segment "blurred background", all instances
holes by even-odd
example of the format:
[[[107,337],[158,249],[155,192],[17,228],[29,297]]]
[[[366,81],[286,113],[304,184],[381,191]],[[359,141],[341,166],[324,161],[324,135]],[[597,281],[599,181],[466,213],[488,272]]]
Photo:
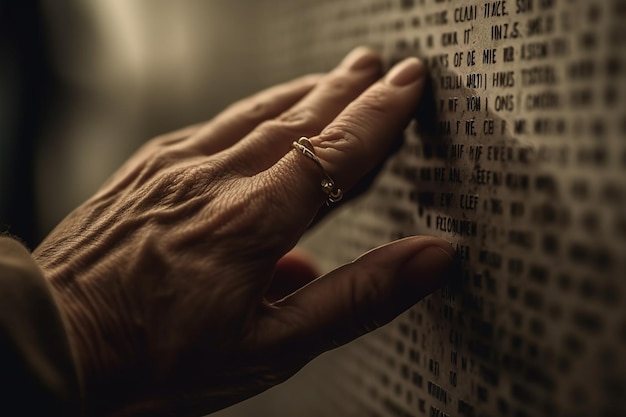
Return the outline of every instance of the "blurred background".
[[[456,167],[473,170],[474,161],[432,159],[432,145],[416,138],[383,175],[373,198],[338,215],[309,245],[328,270],[387,240],[424,231],[451,239],[467,248],[463,288],[431,297],[376,334],[323,356],[285,384],[219,414],[223,417],[273,415],[385,415],[480,415],[594,415],[625,416],[626,317],[623,272],[626,236],[625,183],[626,84],[623,70],[626,60],[626,0],[566,0],[534,2],[535,12],[509,18],[528,22],[527,29],[538,30],[531,22],[561,22],[536,38],[572,47],[565,55],[539,62],[561,75],[559,83],[533,86],[528,93],[557,90],[564,102],[558,108],[502,113],[489,108],[489,117],[566,120],[571,134],[516,134],[509,143],[546,150],[544,162],[526,166],[491,162],[492,169],[524,175],[527,187],[481,188],[482,195],[501,198],[510,206],[510,216],[478,210],[473,218],[490,226],[491,236],[471,238],[440,232],[429,219],[440,214],[466,217],[465,212],[420,200],[423,191],[444,191],[416,175],[417,168]],[[432,12],[463,4],[489,5],[493,3],[398,0],[94,0],[0,1],[0,231],[20,236],[32,249],[55,224],[89,196],[140,145],[156,135],[208,119],[235,100],[274,83],[309,72],[327,70],[356,44],[367,44],[381,51],[386,64],[408,54],[433,58],[453,50],[431,45],[433,37],[448,30]],[[474,69],[433,67],[430,75],[464,75]],[[490,45],[489,25],[480,23],[477,45]],[[536,63],[501,63],[503,69],[520,72]],[[457,350],[470,361],[469,371],[457,366]],[[474,140],[479,144],[502,144],[484,136]],[[434,97],[448,99],[457,92],[437,91]],[[450,183],[445,190],[458,193],[465,188]],[[451,392],[445,405],[435,393]],[[503,42],[519,47],[525,38]],[[510,90],[520,98],[527,93],[518,88]],[[532,1],[518,1],[511,4],[531,6]]]
[[[255,45],[259,2],[215,0],[139,1],[114,0],[100,1],[0,1],[0,230],[20,237],[32,248],[71,210],[90,196],[115,169],[138,147],[153,136],[208,119],[231,102],[265,86],[269,81],[256,76],[259,50]]]

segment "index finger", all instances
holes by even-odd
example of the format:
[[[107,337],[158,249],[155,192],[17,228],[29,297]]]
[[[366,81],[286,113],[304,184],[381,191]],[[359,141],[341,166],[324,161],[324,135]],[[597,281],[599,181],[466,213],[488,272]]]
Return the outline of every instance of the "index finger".
[[[336,185],[344,191],[354,186],[362,177],[382,160],[393,144],[393,140],[408,124],[420,99],[425,77],[425,68],[417,58],[408,58],[398,64],[380,81],[373,85],[351,103],[318,135],[309,139],[325,173],[333,179]],[[309,222],[328,196],[322,191],[321,182],[325,177],[324,172],[314,163],[297,150],[292,150],[268,170],[259,175],[266,175],[275,184],[282,187],[281,194],[290,210],[281,220],[288,230],[299,230]]]

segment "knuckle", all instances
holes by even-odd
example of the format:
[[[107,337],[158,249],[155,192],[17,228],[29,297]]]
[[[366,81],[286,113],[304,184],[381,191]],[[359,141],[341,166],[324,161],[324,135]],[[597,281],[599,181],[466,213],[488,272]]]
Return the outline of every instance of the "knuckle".
[[[266,100],[256,100],[249,103],[247,111],[247,117],[254,121],[266,118],[268,114],[271,114],[271,110],[272,106],[270,102]]]
[[[345,93],[355,86],[354,84],[347,75],[342,73],[343,74],[332,74],[325,80],[324,85],[326,91],[334,95],[340,95]]]
[[[141,188],[137,194],[139,197],[137,200],[135,207],[136,210],[142,212],[149,210],[155,207],[161,207],[165,205],[170,205],[173,194],[175,194],[175,188],[177,183],[174,172],[166,171],[156,175]]]
[[[341,151],[344,152],[350,152],[354,150],[357,150],[362,142],[361,138],[353,132],[350,126],[350,123],[337,123],[323,131],[318,137],[319,141],[315,144],[321,149],[328,150],[328,149]]]
[[[180,141],[178,136],[174,136],[170,134],[158,136],[150,140],[143,145],[138,152],[139,155],[142,155],[144,160],[147,165],[166,165],[172,162],[173,159],[180,157],[182,152],[176,151],[177,145]]]
[[[143,155],[147,158],[151,158],[157,153],[168,146],[168,135],[160,135],[143,144],[137,153]]]
[[[160,172],[166,168],[174,163],[174,159],[172,154],[168,150],[166,147],[154,144],[156,145],[151,146],[149,150],[149,155],[145,162],[144,166],[141,173],[141,177],[151,177]]]
[[[321,124],[321,116],[311,108],[303,107],[302,108],[292,109],[285,112],[278,117],[276,120],[286,125],[289,129],[295,130],[309,132],[317,127]]]
[[[360,99],[354,102],[350,110],[334,121],[326,128],[318,136],[316,145],[323,149],[328,149],[346,151],[354,151],[362,147],[368,148],[368,143],[361,137],[365,132],[372,131],[377,124],[384,123],[392,116],[393,112],[389,105],[391,99],[390,92],[380,89],[374,89],[367,93]]]
[[[249,99],[244,100],[237,106],[233,110],[237,111],[237,116],[246,122],[252,124],[257,124],[267,119],[272,113],[273,103],[265,98],[254,97]]]
[[[335,71],[327,75],[320,84],[322,94],[332,97],[339,97],[337,96],[345,97],[362,91],[365,86],[365,80],[361,77],[349,72],[341,71]]]
[[[141,163],[137,180],[138,184],[143,184],[147,183],[152,179],[171,169],[190,155],[190,151],[182,149],[176,149],[170,146],[165,146],[156,144],[152,144],[146,150],[146,157]]]
[[[393,107],[389,105],[394,101],[392,92],[388,89],[381,85],[377,85],[378,88],[373,88],[369,90],[363,95],[361,100],[355,102],[355,113],[360,114],[367,115],[368,118],[383,116],[389,114]]]
[[[261,137],[265,137],[270,138],[277,136],[284,136],[289,133],[290,129],[288,129],[286,125],[280,121],[272,119],[273,120],[267,120],[258,125],[256,131]]]
[[[257,127],[262,136],[273,137],[295,138],[304,135],[309,129],[307,126],[308,124],[305,117],[298,114],[294,114],[290,115],[282,116],[276,119],[267,120],[263,122]]]

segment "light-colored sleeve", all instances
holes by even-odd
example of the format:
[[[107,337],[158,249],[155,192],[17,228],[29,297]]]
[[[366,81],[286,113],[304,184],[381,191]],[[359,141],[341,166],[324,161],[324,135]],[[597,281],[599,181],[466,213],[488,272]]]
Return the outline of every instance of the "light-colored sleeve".
[[[59,311],[42,273],[26,248],[15,240],[7,237],[0,237],[0,407],[2,415],[13,416],[67,416],[72,417],[81,415],[81,399],[77,375],[68,340]]]

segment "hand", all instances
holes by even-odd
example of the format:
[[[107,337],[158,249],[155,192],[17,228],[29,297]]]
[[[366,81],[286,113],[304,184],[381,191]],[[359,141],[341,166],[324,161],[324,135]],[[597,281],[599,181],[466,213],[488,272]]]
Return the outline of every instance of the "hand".
[[[155,139],[146,145],[93,197],[67,217],[33,253],[50,282],[65,319],[92,415],[203,415],[253,395],[287,379],[318,354],[349,341],[385,323],[437,288],[452,258],[453,249],[444,240],[422,237],[406,238],[371,251],[354,261],[317,279],[310,265],[290,252],[326,199],[320,185],[322,170],[290,145],[301,136],[309,137],[324,168],[342,189],[347,190],[382,159],[392,145],[386,138],[397,136],[409,121],[419,99],[424,79],[424,68],[417,59],[403,60],[380,81],[381,64],[377,54],[359,47],[329,74],[309,76],[272,88],[233,105],[210,122]]]

